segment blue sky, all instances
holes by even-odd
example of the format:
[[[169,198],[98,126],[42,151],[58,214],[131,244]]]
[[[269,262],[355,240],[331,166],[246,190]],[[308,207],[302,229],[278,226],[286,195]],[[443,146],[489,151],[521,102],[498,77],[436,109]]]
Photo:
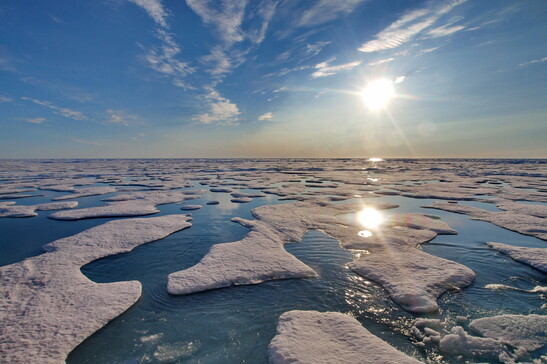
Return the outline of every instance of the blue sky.
[[[148,157],[547,157],[547,2],[540,0],[505,1],[459,0],[430,1],[362,0],[120,0],[84,1],[0,0],[0,158]],[[385,108],[374,110],[367,108],[361,91],[379,78],[391,82],[395,93]]]

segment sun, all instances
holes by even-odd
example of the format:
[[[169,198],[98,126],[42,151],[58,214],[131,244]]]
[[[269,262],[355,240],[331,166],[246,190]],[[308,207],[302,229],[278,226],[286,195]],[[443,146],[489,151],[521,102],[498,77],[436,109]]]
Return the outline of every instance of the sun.
[[[368,229],[374,229],[379,227],[384,221],[384,217],[382,213],[375,209],[370,207],[367,207],[357,213],[357,221],[363,226]]]
[[[367,108],[371,110],[377,110],[384,109],[388,104],[391,99],[395,96],[393,82],[389,80],[385,79],[378,79],[371,82],[365,87],[361,93],[361,96]]]

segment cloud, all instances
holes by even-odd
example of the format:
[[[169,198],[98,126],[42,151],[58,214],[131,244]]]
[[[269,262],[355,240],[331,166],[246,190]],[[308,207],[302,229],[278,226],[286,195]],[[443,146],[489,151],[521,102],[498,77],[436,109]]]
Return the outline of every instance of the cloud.
[[[545,58],[533,60],[521,63],[519,66],[527,66],[533,64],[545,62],[547,61],[547,57],[543,57]]]
[[[455,7],[465,2],[467,0],[452,0],[450,1],[442,2],[430,7],[411,11],[403,15],[397,20],[376,35],[374,39],[363,44],[358,50],[362,52],[374,52],[398,47],[412,40],[422,32],[436,23],[441,17],[449,12]],[[460,25],[449,28],[445,28],[447,24],[445,25],[432,30],[428,37],[438,37],[451,34],[462,29]],[[449,22],[451,25],[454,21]]]
[[[1,102],[5,103],[15,101],[11,98],[0,95],[0,102]]]
[[[126,126],[130,125],[130,121],[133,121],[137,119],[136,115],[131,115],[122,110],[118,110],[108,109],[106,110],[107,116],[107,121],[110,123],[118,124]]]
[[[81,112],[67,108],[58,107],[47,101],[43,101],[30,98],[26,97],[21,97],[22,100],[30,101],[34,103],[48,108],[52,110],[56,114],[69,118],[76,120],[88,120],[89,118]]]
[[[323,48],[331,43],[330,41],[318,41],[318,42],[307,44],[306,49],[306,56],[309,58],[313,57],[321,52]]]
[[[322,24],[328,22],[337,18],[341,15],[346,15],[352,12],[359,5],[367,0],[319,0],[315,5],[303,12],[303,14],[298,24],[300,26],[313,26]]]
[[[228,125],[230,126],[239,125],[238,120],[238,115],[240,115],[240,111],[237,105],[231,102],[230,100],[223,97],[214,89],[210,88],[209,93],[204,96],[206,101],[209,112],[197,115],[193,119],[203,124],[207,124],[216,123],[220,125]]]
[[[45,122],[46,118],[38,117],[36,118],[19,118],[17,119],[22,120],[26,122],[36,124],[41,124],[44,120]]]
[[[160,73],[165,77],[169,79],[174,86],[186,89],[193,89],[184,79],[188,75],[196,70],[187,63],[182,61],[177,58],[181,53],[181,48],[169,33],[169,25],[167,22],[168,12],[163,6],[160,0],[128,0],[144,9],[157,25],[155,36],[161,42],[161,46],[145,49],[147,54],[139,56],[144,61],[148,67]]]
[[[245,8],[247,4],[247,0],[224,0],[220,1],[208,0],[186,0],[186,4],[200,17],[205,24],[212,25],[215,29],[219,37],[226,43],[233,43],[242,41],[244,37],[241,30],[241,25],[243,21],[244,17]]]
[[[334,75],[339,72],[343,71],[347,71],[352,69],[358,66],[363,62],[359,61],[356,61],[334,66],[331,66],[330,63],[334,61],[337,57],[333,57],[325,62],[320,63],[315,66],[316,71],[312,73],[312,77],[315,78],[329,76]]]
[[[420,56],[434,51],[440,48],[438,47],[431,47],[433,48],[423,49],[417,52],[416,56]]]
[[[445,25],[431,30],[427,33],[433,38],[447,36],[459,31],[465,29],[465,26],[461,26],[461,25],[449,27]]]
[[[168,33],[160,29],[157,32],[157,36],[163,43],[160,47],[149,49],[146,55],[141,56],[142,58],[150,68],[160,73],[164,76],[169,78],[174,86],[186,89],[191,89],[192,87],[185,82],[184,78],[196,70],[186,62],[181,61],[176,57],[181,53],[181,49]]]
[[[269,120],[273,119],[273,114],[270,112],[266,112],[268,113],[265,113],[259,116],[258,119],[260,121]]]
[[[148,14],[159,26],[163,28],[167,28],[168,26],[166,19],[168,15],[167,11],[164,8],[160,0],[128,0],[131,2],[139,6],[145,10]]]
[[[396,59],[392,57],[390,57],[390,58],[378,60],[367,64],[370,66],[374,66],[390,62]]]

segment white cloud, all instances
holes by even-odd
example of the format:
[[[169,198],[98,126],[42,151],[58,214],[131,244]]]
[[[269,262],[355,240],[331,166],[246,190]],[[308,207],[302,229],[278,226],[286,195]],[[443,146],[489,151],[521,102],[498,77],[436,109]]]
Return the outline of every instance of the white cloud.
[[[390,58],[378,60],[367,64],[370,66],[374,66],[390,62],[396,59],[392,57],[390,57]]]
[[[545,58],[533,60],[521,63],[519,66],[525,66],[533,64],[545,62],[547,61],[547,57],[543,57]]]
[[[106,111],[107,117],[107,121],[110,123],[118,124],[122,125],[127,126],[131,123],[130,122],[135,120],[138,118],[134,115],[131,115],[122,110],[107,109]]]
[[[38,117],[36,118],[19,118],[19,120],[22,120],[26,122],[36,124],[41,124],[44,120],[45,122],[46,118]]]
[[[467,0],[453,0],[439,3],[439,5],[411,11],[405,14],[375,36],[376,39],[364,43],[359,49],[359,51],[366,52],[372,52],[395,48],[400,46],[410,41],[425,30],[435,24],[441,17],[449,12],[455,7],[465,2]],[[446,24],[433,30],[429,37],[438,37],[451,34],[462,29],[461,26],[455,26],[451,28],[444,28],[449,24]],[[454,21],[449,22],[451,25]]]
[[[339,72],[343,71],[347,71],[352,69],[358,66],[363,62],[359,61],[356,61],[334,66],[331,66],[330,63],[334,61],[337,57],[333,57],[325,62],[320,63],[315,66],[316,71],[312,73],[312,77],[316,78],[334,75]]]
[[[153,20],[160,26],[167,29],[168,25],[166,19],[168,15],[167,11],[164,8],[160,0],[128,0],[131,2],[139,6],[144,9]]]
[[[416,56],[421,56],[421,55],[429,53],[434,51],[440,48],[438,47],[431,47],[433,48],[423,49],[417,52]]]
[[[273,119],[273,115],[272,112],[268,112],[266,113],[265,113],[259,116],[258,119],[260,121],[269,120]]]
[[[3,103],[11,102],[14,100],[11,98],[0,95],[0,102],[5,102]]]
[[[22,97],[23,100],[30,101],[34,103],[48,108],[52,110],[56,114],[61,115],[68,118],[71,118],[75,120],[88,120],[89,118],[81,112],[67,108],[58,107],[47,101],[43,101],[30,98],[26,97]]]
[[[243,21],[245,9],[248,0],[224,0],[220,1],[208,0],[186,0],[186,4],[200,17],[205,24],[214,26],[221,40],[227,43],[235,43],[243,40],[243,35],[241,29],[241,25]]]
[[[168,33],[162,30],[158,30],[157,35],[162,42],[162,46],[155,48],[149,49],[147,54],[142,57],[148,66],[154,70],[162,74],[170,79],[172,84],[178,87],[186,89],[193,88],[185,82],[184,78],[195,71],[195,69],[189,65],[189,63],[178,60],[177,56],[181,53],[181,49]]]
[[[306,49],[306,56],[309,58],[313,57],[321,52],[323,48],[331,43],[330,41],[318,41],[318,42],[307,44]]]
[[[196,115],[193,119],[203,124],[207,124],[216,123],[220,125],[231,125],[229,126],[239,125],[238,120],[238,115],[240,115],[240,111],[237,105],[231,102],[230,100],[223,97],[214,89],[209,89],[209,93],[205,95],[208,110],[210,111],[202,114]]]
[[[465,26],[457,25],[459,26],[453,26],[449,27],[445,25],[431,30],[427,33],[433,38],[447,36],[457,32],[461,30],[465,29]]]
[[[335,19],[342,15],[350,14],[357,6],[366,1],[367,0],[319,0],[315,5],[305,11],[304,12],[299,22],[298,26],[312,26],[322,24]]]

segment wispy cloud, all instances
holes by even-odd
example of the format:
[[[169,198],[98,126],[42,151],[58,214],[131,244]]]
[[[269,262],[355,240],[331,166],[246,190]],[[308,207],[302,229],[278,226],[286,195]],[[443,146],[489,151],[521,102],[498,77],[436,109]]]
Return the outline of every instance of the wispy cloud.
[[[218,36],[226,43],[233,43],[242,41],[244,37],[242,33],[241,26],[244,18],[245,8],[247,4],[247,0],[224,0],[220,1],[204,0],[187,0],[186,3],[202,20],[206,24],[214,27]]]
[[[393,57],[389,57],[391,58],[382,59],[368,63],[369,66],[375,66],[390,62],[391,62],[396,59]]]
[[[131,115],[122,110],[107,109],[106,112],[107,116],[107,120],[109,123],[118,124],[122,125],[127,126],[131,123],[130,122],[138,119],[135,115]]]
[[[20,120],[30,123],[36,124],[40,124],[46,120],[46,118],[38,117],[36,118],[17,118]]]
[[[339,65],[330,65],[330,63],[334,61],[337,57],[333,57],[325,62],[320,63],[315,66],[316,71],[312,73],[312,77],[316,78],[334,75],[339,72],[343,71],[347,71],[352,69],[358,66],[363,62],[359,61],[355,61]]]
[[[67,108],[59,107],[47,101],[43,101],[26,97],[22,97],[20,98],[26,101],[30,101],[38,105],[46,107],[52,110],[56,114],[69,118],[76,120],[88,120],[89,118],[81,112]]]
[[[259,116],[258,119],[260,121],[269,120],[273,119],[273,115],[272,112],[268,112],[266,113],[265,113]]]
[[[423,49],[417,52],[416,56],[420,56],[425,54],[430,53],[440,48],[438,47],[433,47],[431,48]]]
[[[367,0],[319,0],[315,5],[305,11],[304,12],[298,24],[300,26],[313,26],[322,24],[334,20],[340,16],[349,14],[358,6]]]
[[[7,97],[0,95],[0,102],[6,103],[14,101],[12,98]]]
[[[179,59],[182,50],[179,44],[173,38],[169,32],[169,25],[167,21],[169,13],[164,7],[160,0],[129,0],[144,9],[156,24],[156,38],[161,41],[161,46],[148,49],[141,46],[147,52],[140,57],[148,67],[158,72],[171,81],[174,86],[186,89],[194,88],[185,81],[185,77],[195,71],[195,68],[191,67],[190,64]]]
[[[528,65],[540,63],[545,62],[547,61],[547,57],[545,57],[541,59],[537,59],[525,62],[519,64],[519,66],[528,66]]]
[[[432,26],[444,15],[448,13],[455,7],[465,2],[467,0],[452,0],[450,1],[440,2],[425,8],[411,11],[405,14],[375,36],[375,39],[364,43],[359,49],[359,51],[366,52],[374,52],[398,47],[412,40],[421,33]],[[446,28],[447,24],[444,25],[430,31],[429,37],[435,37],[446,36],[462,29],[462,26],[457,26]],[[451,20],[449,24],[454,23]]]
[[[164,8],[160,0],[128,0],[131,2],[139,6],[145,10],[148,14],[159,26],[163,28],[167,28],[168,26],[166,19],[168,15],[167,11]]]
[[[240,115],[240,111],[237,105],[233,103],[228,99],[223,97],[215,89],[209,89],[209,93],[204,96],[206,102],[206,106],[209,110],[209,112],[203,113],[195,116],[193,119],[203,124],[209,124],[216,123],[220,125],[239,125],[238,120],[238,116]]]

